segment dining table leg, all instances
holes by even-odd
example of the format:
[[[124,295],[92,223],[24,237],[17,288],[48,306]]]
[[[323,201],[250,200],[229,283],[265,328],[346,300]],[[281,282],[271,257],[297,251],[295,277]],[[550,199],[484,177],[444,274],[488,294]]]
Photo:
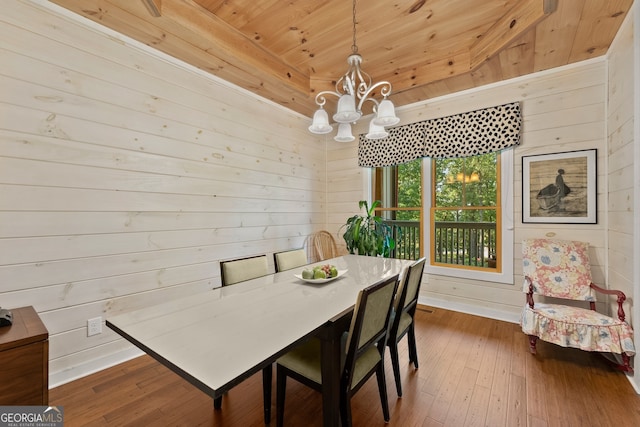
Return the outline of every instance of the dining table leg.
[[[264,415],[264,419],[265,425],[269,425],[271,420],[271,405],[272,395],[271,391],[272,387],[272,375],[273,369],[272,364],[262,369],[263,383],[263,397]]]
[[[340,389],[342,349],[341,341],[343,333],[347,330],[351,316],[349,312],[349,314],[328,322],[323,327],[318,335],[321,341],[321,362],[322,388],[323,422],[323,427],[335,427],[340,425]]]
[[[339,339],[336,347],[334,340],[323,340],[321,352],[322,364],[321,368],[322,374],[322,382],[323,426],[328,427],[334,427],[339,425],[339,395],[340,369]]]

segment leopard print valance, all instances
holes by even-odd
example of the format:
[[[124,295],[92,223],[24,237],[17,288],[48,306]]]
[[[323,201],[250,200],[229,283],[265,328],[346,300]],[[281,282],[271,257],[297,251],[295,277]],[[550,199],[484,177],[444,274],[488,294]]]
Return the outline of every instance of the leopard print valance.
[[[502,150],[520,143],[521,115],[518,102],[498,106],[420,122],[388,129],[389,137],[378,140],[369,140],[363,135],[359,135],[359,166],[364,167],[378,167],[402,164],[421,157],[448,158],[473,156]]]

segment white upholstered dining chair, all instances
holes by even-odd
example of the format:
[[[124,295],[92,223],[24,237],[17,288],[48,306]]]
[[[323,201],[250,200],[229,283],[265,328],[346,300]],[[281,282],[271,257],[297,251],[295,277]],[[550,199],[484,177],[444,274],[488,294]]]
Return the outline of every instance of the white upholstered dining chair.
[[[308,264],[307,255],[304,249],[297,249],[293,250],[287,251],[282,252],[274,253],[274,261],[276,272],[288,270]]]
[[[240,282],[267,275],[269,271],[268,263],[266,255],[261,255],[257,256],[249,257],[238,259],[220,261],[222,286],[231,285]]]
[[[382,280],[360,291],[358,295],[343,354],[340,384],[340,413],[343,426],[351,426],[351,412],[350,399],[375,372],[385,421],[390,420],[385,378],[384,353],[391,309],[398,282],[398,274]],[[321,354],[321,344],[319,339],[314,337],[277,359],[276,404],[277,411],[276,418],[278,427],[283,426],[284,414],[286,379],[290,377],[318,391],[322,391]]]
[[[423,257],[416,261],[407,268],[396,295],[394,306],[390,323],[389,335],[387,339],[387,345],[389,347],[397,393],[398,397],[402,396],[402,388],[400,374],[398,345],[404,336],[407,336],[407,341],[409,356],[409,363],[413,363],[415,369],[418,369],[418,359],[414,325],[415,312],[417,307],[418,299],[426,258]]]

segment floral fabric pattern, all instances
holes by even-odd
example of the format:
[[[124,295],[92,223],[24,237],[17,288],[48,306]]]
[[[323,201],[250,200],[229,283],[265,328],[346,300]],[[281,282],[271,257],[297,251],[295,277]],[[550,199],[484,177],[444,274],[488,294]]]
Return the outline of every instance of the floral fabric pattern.
[[[630,324],[592,310],[578,307],[535,302],[533,309],[527,303],[523,310],[521,320],[522,331],[526,334],[536,336],[545,341],[565,347],[571,347],[589,351],[608,352],[620,354],[634,355],[633,331]],[[529,279],[534,288],[532,293],[559,298],[583,301],[595,301],[595,291],[589,286],[592,282],[588,252],[589,243],[548,239],[525,239],[523,243],[523,274],[525,278],[523,289],[525,293],[529,292]]]
[[[595,294],[590,287],[592,281],[588,251],[589,243],[570,241],[543,239],[528,239],[523,241],[522,247],[523,253],[523,275],[531,280],[535,294],[575,300],[595,301]],[[528,292],[528,284],[525,279],[523,292]]]
[[[630,356],[635,354],[632,328],[625,322],[615,319],[592,310],[575,307],[551,304],[536,303],[533,310],[526,304],[522,314],[521,324],[524,334],[534,335],[545,341],[565,347],[572,347],[588,351],[609,352],[620,354],[625,353]]]

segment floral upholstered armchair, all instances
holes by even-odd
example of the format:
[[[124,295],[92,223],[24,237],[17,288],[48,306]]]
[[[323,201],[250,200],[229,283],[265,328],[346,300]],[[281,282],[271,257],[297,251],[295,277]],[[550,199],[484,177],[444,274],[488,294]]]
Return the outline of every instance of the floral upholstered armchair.
[[[623,305],[626,297],[622,291],[604,289],[596,285],[592,281],[588,252],[589,244],[584,242],[544,239],[526,239],[522,243],[524,284],[523,288],[527,301],[522,313],[521,324],[523,332],[529,336],[531,354],[535,354],[537,338],[561,346],[577,348],[588,351],[619,354],[623,360],[617,367],[626,372],[633,372],[629,358],[635,354],[632,328],[625,320]],[[596,292],[606,295],[616,295],[618,306],[617,319],[595,311]],[[567,305],[534,302],[533,294],[564,299],[588,302],[590,309]]]

